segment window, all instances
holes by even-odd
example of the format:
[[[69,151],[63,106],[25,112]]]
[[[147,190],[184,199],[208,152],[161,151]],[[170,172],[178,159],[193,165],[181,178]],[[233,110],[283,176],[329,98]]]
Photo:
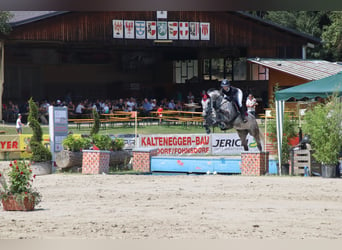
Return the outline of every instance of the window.
[[[251,67],[251,80],[269,80],[269,72],[268,68],[265,67],[261,65],[257,64],[252,64]]]
[[[206,80],[217,80],[219,81],[225,78],[229,80],[232,80],[233,67],[232,65],[233,61],[222,58],[215,58],[211,59],[204,59],[203,62],[203,79]]]
[[[195,77],[198,77],[198,61],[196,60],[187,60],[179,61],[179,60],[173,62],[173,66],[174,70],[173,69],[174,75],[174,83],[178,83],[179,84],[184,83],[188,80],[190,80]]]

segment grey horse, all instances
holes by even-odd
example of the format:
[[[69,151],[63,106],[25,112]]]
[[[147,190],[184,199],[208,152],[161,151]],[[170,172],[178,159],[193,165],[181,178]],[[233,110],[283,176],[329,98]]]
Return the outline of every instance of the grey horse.
[[[221,130],[225,130],[233,128],[236,129],[242,145],[245,151],[248,151],[248,147],[247,136],[249,134],[255,138],[257,145],[258,150],[261,152],[262,150],[262,145],[261,140],[262,134],[259,129],[259,127],[254,116],[250,114],[246,117],[247,121],[246,123],[243,122],[235,106],[234,102],[229,101],[224,98],[218,90],[214,89],[211,89],[207,91],[209,98],[205,100],[202,100],[202,107],[203,109],[202,114],[205,120],[204,125],[205,129],[208,134],[210,133],[210,126],[219,126]]]

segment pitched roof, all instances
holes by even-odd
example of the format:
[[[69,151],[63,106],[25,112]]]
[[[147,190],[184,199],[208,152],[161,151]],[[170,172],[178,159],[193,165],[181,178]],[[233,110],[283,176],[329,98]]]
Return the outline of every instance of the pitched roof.
[[[50,17],[62,14],[68,12],[66,11],[10,11],[10,12],[13,16],[9,21],[10,25],[15,26],[17,26],[32,22],[37,21]]]
[[[276,70],[309,80],[311,81],[321,79],[338,73],[342,71],[342,65],[337,63],[333,63],[328,61],[322,60],[315,60],[293,59],[277,59],[255,58],[251,58],[246,61],[253,63],[261,65],[267,68]]]

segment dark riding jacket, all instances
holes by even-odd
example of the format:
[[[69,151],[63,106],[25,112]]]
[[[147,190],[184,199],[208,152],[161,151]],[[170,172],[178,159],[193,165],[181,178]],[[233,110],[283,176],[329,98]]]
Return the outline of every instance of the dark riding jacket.
[[[220,92],[222,96],[226,95],[228,100],[232,101],[234,100],[237,104],[237,97],[238,89],[235,87],[230,86],[228,91],[225,91],[222,87],[220,91]]]

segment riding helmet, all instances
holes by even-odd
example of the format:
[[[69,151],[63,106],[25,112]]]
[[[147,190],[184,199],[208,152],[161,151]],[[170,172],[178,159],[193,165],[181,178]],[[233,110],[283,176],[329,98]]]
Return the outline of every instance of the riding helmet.
[[[230,83],[227,79],[223,79],[221,83],[221,87],[228,86],[226,87],[230,87]]]

